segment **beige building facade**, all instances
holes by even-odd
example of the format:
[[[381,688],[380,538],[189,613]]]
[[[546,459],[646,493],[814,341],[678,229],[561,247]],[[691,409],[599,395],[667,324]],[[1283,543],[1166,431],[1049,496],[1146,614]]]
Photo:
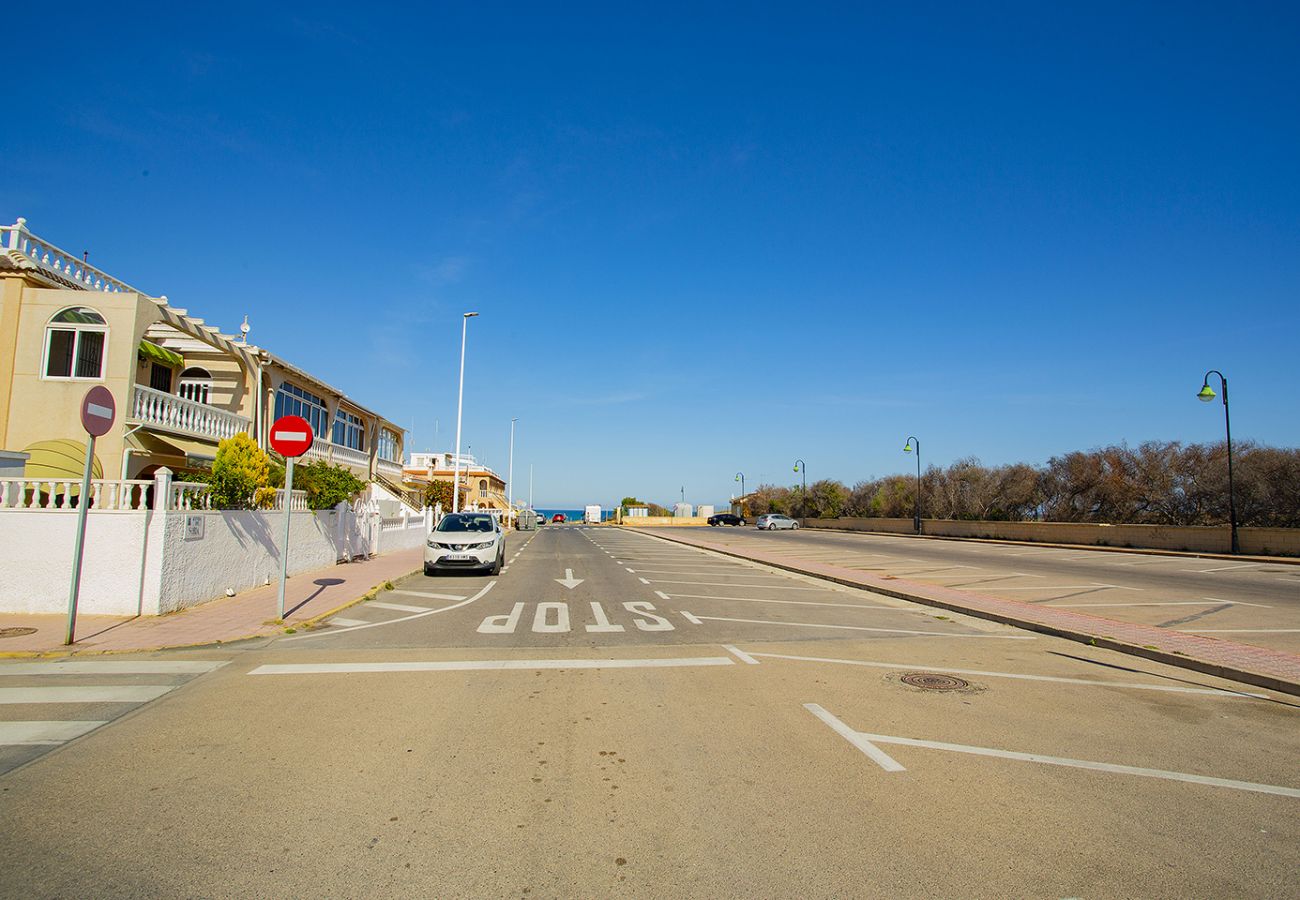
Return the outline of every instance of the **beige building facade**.
[[[245,431],[267,450],[270,423],[285,412],[301,415],[311,423],[317,439],[305,456],[344,465],[363,480],[380,482],[394,492],[401,492],[404,433],[393,422],[276,355],[208,325],[160,297],[149,296],[34,236],[21,218],[12,226],[0,226],[0,449],[28,453],[27,477],[80,476],[87,438],[79,420],[80,403],[89,387],[102,384],[112,393],[118,410],[114,428],[96,442],[97,478],[146,478],[163,465],[178,473],[209,468],[221,440]]]
[[[403,483],[410,489],[420,491],[434,479],[452,484],[456,478],[458,468],[462,509],[480,511],[498,511],[503,513],[509,509],[505,480],[493,470],[477,462],[472,456],[460,455],[458,467],[456,455],[449,453],[412,453],[410,464],[404,468]]]

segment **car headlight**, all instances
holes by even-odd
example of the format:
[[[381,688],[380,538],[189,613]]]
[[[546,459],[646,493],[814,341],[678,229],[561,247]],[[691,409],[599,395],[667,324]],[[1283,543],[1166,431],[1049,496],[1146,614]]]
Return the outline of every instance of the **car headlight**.
[[[477,550],[487,548],[493,545],[496,541],[488,541],[479,543],[467,545],[467,549]]]

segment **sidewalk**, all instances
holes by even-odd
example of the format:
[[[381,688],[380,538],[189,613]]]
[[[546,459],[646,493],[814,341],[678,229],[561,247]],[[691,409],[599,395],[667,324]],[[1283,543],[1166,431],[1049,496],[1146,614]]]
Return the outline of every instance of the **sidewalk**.
[[[328,567],[289,578],[286,585],[286,622],[276,624],[278,588],[276,584],[250,590],[231,598],[222,598],[159,617],[79,616],[74,646],[64,646],[66,615],[0,614],[0,629],[36,628],[32,634],[0,639],[0,658],[52,654],[122,652],[222,643],[285,632],[356,602],[375,587],[420,570],[424,548],[416,547],[357,562]]]
[[[658,538],[829,580],[837,583],[1094,645],[1290,694],[1300,695],[1300,656],[1212,637],[1116,620],[1090,614],[1010,600],[892,577],[882,578],[858,570],[789,555],[747,552],[680,535],[654,534]]]

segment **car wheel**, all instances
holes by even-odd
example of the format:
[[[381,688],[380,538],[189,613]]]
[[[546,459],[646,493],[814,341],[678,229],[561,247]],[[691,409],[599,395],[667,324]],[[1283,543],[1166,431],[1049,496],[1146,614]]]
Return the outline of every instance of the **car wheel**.
[[[435,573],[434,569],[429,563],[425,563],[423,568],[424,570],[424,575],[427,577],[432,577]]]
[[[503,567],[504,552],[498,554],[495,562],[489,572],[493,575],[499,575]]]
[[[798,530],[800,526],[798,522],[794,522],[790,527],[791,530]]]

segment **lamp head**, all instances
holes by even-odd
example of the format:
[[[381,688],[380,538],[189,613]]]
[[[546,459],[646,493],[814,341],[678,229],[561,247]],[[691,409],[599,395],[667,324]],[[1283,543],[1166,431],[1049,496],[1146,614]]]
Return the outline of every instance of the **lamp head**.
[[[1197,395],[1197,398],[1203,402],[1211,402],[1217,395],[1209,385],[1207,381]]]
[[[737,482],[741,481],[740,480],[740,476],[738,475],[737,474],[733,480]]]
[[[800,470],[800,466],[796,463],[793,468],[793,472],[798,473]]]
[[[907,443],[903,449],[904,452],[912,452],[912,447],[911,442]]]
[[[467,312],[462,315],[466,318],[475,317],[480,314],[477,312]]]

